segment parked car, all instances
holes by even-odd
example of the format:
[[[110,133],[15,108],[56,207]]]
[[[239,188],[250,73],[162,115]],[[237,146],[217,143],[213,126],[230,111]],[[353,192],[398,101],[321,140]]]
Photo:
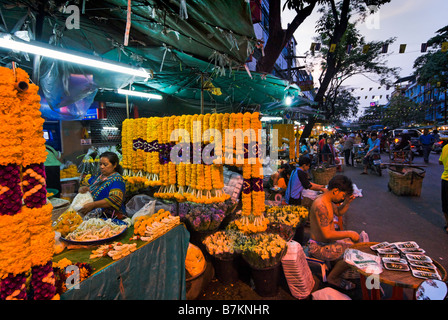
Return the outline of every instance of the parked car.
[[[420,135],[422,135],[421,131],[417,129],[405,129],[409,131],[408,132],[408,133],[411,138],[411,149],[413,153],[413,154],[417,154],[421,156],[423,155],[423,151],[422,146],[419,140]],[[402,134],[404,129],[406,128],[398,128],[400,129],[396,129],[389,131],[388,141],[389,143],[389,149],[400,143]]]

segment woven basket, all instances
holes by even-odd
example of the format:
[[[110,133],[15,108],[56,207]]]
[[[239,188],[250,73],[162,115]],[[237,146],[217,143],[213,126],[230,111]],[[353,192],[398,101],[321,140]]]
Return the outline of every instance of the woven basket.
[[[390,191],[399,196],[420,196],[421,192],[423,179],[425,175],[425,170],[420,168],[414,168],[410,170],[405,172],[396,171],[388,168],[389,177],[390,177],[388,186]]]
[[[336,165],[335,167],[326,168],[323,172],[321,169],[315,170],[316,169],[311,170],[313,177],[313,179],[316,184],[327,185],[331,179],[335,176],[337,169]]]

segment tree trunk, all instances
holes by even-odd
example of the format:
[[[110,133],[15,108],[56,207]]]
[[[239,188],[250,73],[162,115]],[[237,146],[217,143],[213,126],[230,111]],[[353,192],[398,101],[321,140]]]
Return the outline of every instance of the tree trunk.
[[[328,52],[327,57],[327,69],[326,67],[324,78],[320,84],[320,86],[316,95],[314,101],[318,103],[319,108],[324,106],[323,101],[324,96],[330,84],[332,79],[338,72],[337,63],[336,53],[332,53]],[[333,13],[336,23],[333,36],[331,38],[331,44],[338,44],[346,31],[348,26],[350,0],[344,0],[343,4],[341,8],[341,13],[338,15],[334,1],[331,1],[333,9]],[[305,127],[302,133],[301,139],[309,137],[314,126],[317,121],[316,117],[310,117],[308,122]],[[326,115],[328,110],[324,110]]]
[[[314,1],[304,8],[296,11],[297,14],[286,30],[282,29],[281,12],[281,0],[269,0],[269,36],[264,49],[265,56],[261,57],[257,62],[256,71],[262,73],[270,73],[274,70],[275,63],[281,54],[283,49],[291,39],[295,31],[312,12],[317,2],[318,1]]]

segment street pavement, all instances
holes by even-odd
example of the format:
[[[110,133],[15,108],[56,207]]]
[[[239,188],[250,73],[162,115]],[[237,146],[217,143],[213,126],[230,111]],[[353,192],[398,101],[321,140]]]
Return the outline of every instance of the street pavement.
[[[445,220],[441,208],[441,175],[443,171],[443,166],[438,164],[439,155],[432,153],[428,164],[425,164],[422,157],[415,157],[413,164],[421,164],[426,171],[422,186],[421,197],[397,196],[388,190],[389,175],[387,169],[383,171],[382,178],[374,174],[360,175],[362,168],[346,167],[344,172],[362,192],[363,197],[355,199],[345,217],[345,228],[360,232],[366,230],[370,240],[379,242],[386,241],[391,242],[412,240],[418,243],[426,252],[430,256],[448,270],[448,235],[444,230]],[[383,163],[390,162],[387,154],[382,154]]]
[[[352,181],[362,192],[362,196],[354,200],[344,218],[345,229],[359,232],[363,231],[367,232],[370,241],[379,242],[416,241],[432,259],[438,262],[448,271],[448,235],[444,230],[445,221],[441,208],[441,175],[444,167],[438,164],[439,155],[432,153],[428,164],[424,164],[423,157],[415,157],[414,164],[421,164],[426,170],[420,197],[398,196],[389,191],[388,187],[389,177],[388,170],[384,169],[381,177],[369,172],[369,175],[361,175],[362,167],[345,167],[343,172],[339,173],[348,176]],[[275,297],[263,298],[256,294],[250,281],[240,281],[236,283],[224,285],[215,279],[210,282],[197,299],[202,300],[294,300],[289,291],[287,285],[284,280],[278,293]],[[363,300],[359,280],[354,280],[358,288],[346,294],[354,300]],[[382,298],[387,299],[392,294],[392,287],[382,284],[384,294]],[[321,280],[320,275],[315,273],[316,290],[327,286]],[[412,290],[404,289],[404,300],[412,299]],[[387,153],[382,155],[383,164],[390,162]],[[304,230],[306,237],[308,229]]]

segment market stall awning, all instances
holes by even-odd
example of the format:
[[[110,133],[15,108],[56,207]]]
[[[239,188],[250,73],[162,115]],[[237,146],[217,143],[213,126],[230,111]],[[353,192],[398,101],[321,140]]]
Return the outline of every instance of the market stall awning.
[[[143,92],[159,93],[170,98],[166,100],[170,105],[166,106],[163,101],[149,101],[139,98],[133,100],[140,107],[168,111],[174,114],[185,113],[198,113],[200,109],[201,94],[204,102],[204,112],[210,112],[214,109],[218,112],[230,112],[239,110],[244,106],[256,106],[261,112],[266,112],[270,109],[286,108],[285,97],[290,96],[294,98],[291,108],[314,103],[300,96],[300,89],[294,85],[290,85],[288,81],[276,77],[272,75],[265,75],[254,72],[249,72],[243,68],[226,69],[224,74],[217,70],[212,63],[202,61],[191,56],[173,49],[165,57],[163,61],[163,72],[155,72],[152,81],[136,81],[129,88],[136,91]],[[145,64],[152,67],[159,67],[163,51],[159,48],[148,48],[143,51],[146,58]],[[115,96],[108,90],[102,90],[98,95],[98,99],[104,98],[109,101],[124,102],[123,97]]]
[[[43,115],[48,119],[73,120],[81,119],[94,100],[118,103],[132,102],[143,108],[160,114],[199,113],[203,107],[204,112],[229,112],[241,110],[242,106],[257,106],[262,112],[271,113],[287,108],[284,100],[288,95],[294,99],[291,110],[299,108],[306,113],[302,106],[314,104],[300,95],[299,87],[272,75],[265,75],[245,70],[245,63],[256,42],[251,17],[249,4],[246,0],[224,1],[186,1],[186,8],[181,10],[181,1],[133,1],[129,12],[126,0],[85,1],[85,7],[80,9],[80,28],[66,29],[69,13],[63,14],[64,8],[68,10],[70,2],[60,1],[50,2],[45,8],[47,13],[44,19],[39,18],[38,4],[44,1],[3,1],[2,17],[4,22],[0,37],[7,35],[18,41],[36,43],[49,43],[52,47],[90,55],[151,71],[153,78],[145,79],[65,62],[43,57],[37,61],[33,55],[4,50],[3,65],[15,60],[20,67],[28,70],[41,89]],[[162,94],[164,99],[159,101],[136,98],[128,99],[115,93],[120,88]],[[128,20],[129,34],[128,46],[123,44]],[[40,34],[40,41],[35,41],[36,33]]]

